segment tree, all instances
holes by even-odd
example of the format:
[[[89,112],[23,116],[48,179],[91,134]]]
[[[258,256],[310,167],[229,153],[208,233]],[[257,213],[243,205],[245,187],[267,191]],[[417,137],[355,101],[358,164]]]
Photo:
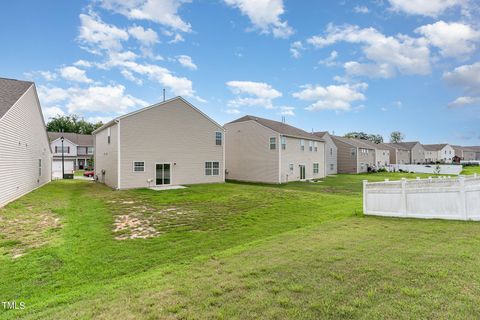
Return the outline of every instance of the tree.
[[[395,131],[391,133],[390,138],[390,142],[393,143],[397,143],[402,142],[405,138],[403,134],[399,131]]]
[[[78,115],[68,115],[64,116],[58,115],[52,118],[46,125],[47,131],[56,132],[67,132],[83,134],[90,134],[104,124],[102,122],[92,123],[80,118]]]
[[[345,134],[344,137],[349,138],[353,138],[357,139],[368,140],[378,144],[383,142],[383,138],[381,135],[377,134],[368,134],[364,132],[352,132]]]

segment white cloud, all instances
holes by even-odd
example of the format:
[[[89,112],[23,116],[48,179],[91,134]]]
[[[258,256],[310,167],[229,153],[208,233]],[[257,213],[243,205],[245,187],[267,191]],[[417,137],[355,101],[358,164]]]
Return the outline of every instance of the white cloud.
[[[344,64],[345,71],[348,75],[357,76],[367,76],[375,78],[392,78],[395,74],[395,69],[390,64],[386,63],[377,64],[365,63],[359,63],[355,61],[349,61]]]
[[[261,33],[268,34],[272,33],[275,38],[287,38],[293,34],[293,29],[289,26],[287,21],[282,21],[280,17],[285,12],[284,7],[283,0],[224,0],[227,5],[238,8],[242,14],[248,16],[255,29],[259,29]]]
[[[237,96],[234,100],[230,100],[227,104],[231,107],[236,108],[243,106],[260,106],[268,109],[272,109],[274,108],[272,100],[282,96],[282,93],[273,88],[272,86],[266,83],[261,82],[243,81],[230,81],[226,83],[233,93],[237,95]]]
[[[374,28],[366,28],[362,29],[357,26],[348,25],[342,26],[335,26],[330,24],[327,28],[325,36],[314,36],[308,39],[308,42],[316,47],[321,48],[334,44],[341,41],[363,45],[362,50],[366,58],[370,60],[376,67],[369,66],[368,70],[375,73],[365,74],[363,72],[368,67],[362,66],[358,63],[356,65],[350,64],[350,70],[369,76],[376,77],[391,77],[398,72],[405,74],[417,74],[424,75],[430,73],[430,52],[427,41],[423,38],[412,38],[408,36],[399,34],[394,37],[390,36],[385,36]]]
[[[475,104],[480,104],[480,61],[470,65],[465,65],[455,68],[453,71],[444,73],[443,77],[446,82],[451,85],[462,88],[466,94],[458,98],[449,104],[450,107],[458,107]]]
[[[468,105],[479,105],[480,107],[480,97],[460,96],[462,97],[459,97],[449,104],[450,109],[451,108],[462,107]]]
[[[124,69],[125,70],[121,70],[121,73],[125,78],[126,79],[135,83],[138,85],[143,85],[143,81],[140,79],[134,76],[132,72],[129,71]]]
[[[358,13],[365,14],[369,13],[371,11],[367,8],[369,7],[363,6],[355,6],[354,8],[354,12]]]
[[[463,23],[449,23],[442,21],[438,21],[435,23],[422,26],[416,29],[415,32],[426,37],[431,45],[438,47],[442,56],[447,57],[456,57],[458,58],[467,57],[475,51],[476,47],[475,42],[480,41],[480,32]]]
[[[145,30],[142,26],[138,26],[134,26],[129,28],[128,31],[129,34],[136,39],[144,46],[151,46],[159,42],[158,35],[155,31],[149,28]]]
[[[294,107],[286,106],[282,106],[280,107],[279,107],[281,116],[282,115],[289,116],[293,116],[295,115],[294,111],[295,109]]]
[[[65,89],[56,87],[51,87],[39,86],[39,97],[42,102],[48,109],[52,103],[56,105],[63,104],[69,113],[87,112],[100,113],[110,113],[121,114],[126,112],[130,109],[136,107],[142,107],[148,104],[144,101],[134,97],[125,93],[125,87],[121,85],[108,85],[106,86],[91,86],[87,88],[82,88],[74,87]]]
[[[176,57],[178,62],[184,67],[185,67],[192,70],[197,70],[197,66],[193,61],[191,57],[187,55],[180,55]]]
[[[305,48],[302,43],[301,41],[294,41],[290,46],[290,52],[292,56],[292,57],[297,58],[297,59],[301,57],[301,52],[305,50]]]
[[[183,20],[178,14],[179,8],[185,3],[190,3],[190,0],[100,0],[101,7],[126,16],[128,19],[145,20],[151,21],[170,28],[173,30],[184,32],[191,32],[191,25]]]
[[[88,68],[92,66],[92,63],[88,61],[83,60],[79,60],[72,64],[75,66],[79,67],[83,67]]]
[[[59,70],[61,76],[65,79],[69,81],[75,82],[86,83],[91,83],[94,81],[93,80],[87,77],[85,71],[74,66],[66,66],[68,67],[64,67]]]
[[[81,44],[85,46],[84,48],[95,54],[100,54],[100,50],[122,50],[122,41],[128,40],[129,36],[126,30],[107,24],[102,21],[98,15],[91,11],[89,14],[80,14],[80,20],[81,24],[79,30],[79,34],[78,39]]]
[[[42,107],[42,112],[45,119],[47,121],[52,118],[57,116],[61,116],[65,115],[65,112],[60,108],[56,106],[51,106],[53,107]]]
[[[464,0],[389,0],[391,5],[391,9],[398,12],[399,11],[414,15],[422,15],[426,16],[435,17],[442,14],[448,9],[459,6],[464,7],[467,5],[468,1]]]
[[[318,85],[314,86],[310,85],[301,86],[302,90],[293,94],[294,97],[305,101],[311,101],[314,102],[305,109],[312,111],[323,110],[348,111],[352,110],[352,103],[356,101],[362,101],[367,99],[363,93],[369,86],[365,83],[359,83],[357,84],[352,84],[332,85],[325,87]]]
[[[319,61],[319,65],[320,64],[330,67],[334,66],[338,64],[336,61],[336,60],[338,56],[338,52],[334,50],[333,50],[327,58]]]
[[[53,72],[49,71],[39,71],[39,73],[44,79],[48,81],[52,81],[56,79],[57,78],[57,74]]]
[[[228,114],[232,114],[236,115],[241,113],[241,111],[237,109],[233,108],[230,108],[225,111]]]

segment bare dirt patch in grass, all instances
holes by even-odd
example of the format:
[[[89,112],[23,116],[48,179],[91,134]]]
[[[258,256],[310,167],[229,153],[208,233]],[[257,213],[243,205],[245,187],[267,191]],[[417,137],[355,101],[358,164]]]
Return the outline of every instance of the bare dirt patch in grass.
[[[21,206],[12,211],[8,211],[5,209],[0,209],[0,255],[10,254],[13,258],[18,258],[24,255],[28,250],[40,247],[48,243],[54,239],[56,233],[61,227],[61,222],[59,217],[48,209],[40,212],[34,210],[32,206]]]

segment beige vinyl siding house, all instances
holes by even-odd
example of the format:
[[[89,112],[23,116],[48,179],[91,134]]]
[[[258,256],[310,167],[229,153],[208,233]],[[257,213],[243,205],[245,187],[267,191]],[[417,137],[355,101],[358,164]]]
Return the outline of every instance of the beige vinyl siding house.
[[[352,139],[336,136],[331,136],[338,149],[337,160],[338,158],[338,173],[358,173],[367,172],[369,167],[373,167],[375,164],[375,148],[361,140],[357,139]]]
[[[51,166],[52,156],[41,109],[34,83],[30,82],[8,79],[0,79],[0,207],[51,181]]]
[[[326,175],[333,175],[337,174],[337,151],[338,149],[333,140],[328,132],[315,132],[314,134],[325,141],[325,150],[326,158],[325,165]]]
[[[473,149],[468,148],[470,147],[456,146],[452,146],[455,151],[455,156],[459,157],[461,160],[468,161],[476,160],[476,151]]]
[[[390,148],[390,164],[410,164],[411,162],[411,152],[408,147],[399,143],[385,143],[384,145],[388,148]]]
[[[116,189],[125,189],[161,186],[224,182],[225,178],[224,169],[224,129],[214,121],[181,97],[177,97],[116,118],[94,132],[95,140],[95,175],[98,180]]]
[[[61,136],[64,138],[64,161],[70,162],[70,167],[74,170],[84,170],[92,167],[91,165],[93,158],[94,151],[93,144],[93,136],[83,134],[60,132],[48,132],[48,136],[50,140],[53,154],[53,170],[55,175],[61,166],[62,150]]]
[[[316,179],[325,177],[325,144],[323,140],[314,135],[284,123],[252,116],[246,116],[224,125],[226,132],[226,179],[255,182],[272,183],[284,183],[292,181]]]
[[[448,144],[428,144],[423,146],[425,150],[427,160],[432,160],[428,162],[434,162],[451,163],[453,160],[454,155],[455,157],[455,151],[453,147]]]

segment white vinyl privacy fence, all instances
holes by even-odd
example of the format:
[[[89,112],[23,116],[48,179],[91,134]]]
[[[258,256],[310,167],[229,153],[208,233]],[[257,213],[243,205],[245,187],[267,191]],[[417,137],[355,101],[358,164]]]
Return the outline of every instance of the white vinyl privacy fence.
[[[480,221],[480,176],[474,175],[472,176],[446,177],[410,180],[403,179],[399,181],[370,182],[366,181],[363,182],[363,209],[365,214],[370,215],[397,217],[428,218],[432,218],[458,220],[475,220]]]

